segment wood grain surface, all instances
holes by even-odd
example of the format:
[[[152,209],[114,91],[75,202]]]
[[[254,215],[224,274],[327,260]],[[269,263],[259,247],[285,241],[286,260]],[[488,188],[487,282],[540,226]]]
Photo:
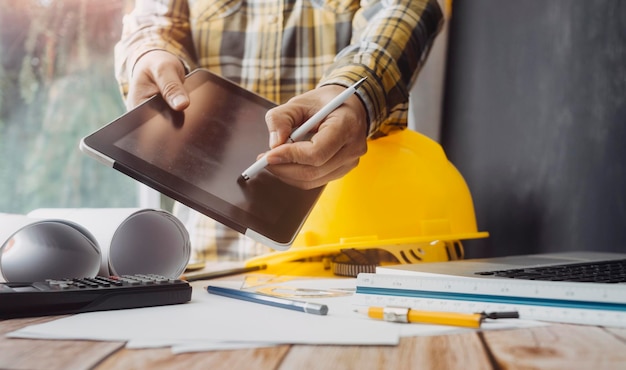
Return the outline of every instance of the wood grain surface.
[[[626,329],[557,324],[527,329],[486,331],[438,336],[402,338],[398,346],[342,346],[284,345],[267,348],[173,354],[169,348],[147,349],[124,349],[124,343],[118,342],[13,339],[5,337],[5,333],[33,324],[48,321],[54,318],[0,320],[0,369],[56,370],[92,369],[103,370],[132,369],[191,369],[275,369],[279,370],[300,369],[462,369],[622,369],[626,368]]]

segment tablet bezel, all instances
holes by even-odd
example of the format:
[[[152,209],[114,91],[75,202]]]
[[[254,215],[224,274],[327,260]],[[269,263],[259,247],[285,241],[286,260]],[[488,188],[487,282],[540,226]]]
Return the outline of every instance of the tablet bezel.
[[[98,130],[82,139],[80,147],[83,152],[171,198],[180,202],[213,219],[272,248],[279,250],[287,250],[292,243],[322,191],[324,187],[308,190],[296,188],[283,182],[266,170],[246,182],[234,177],[230,180],[243,193],[254,196],[245,202],[253,208],[264,197],[280,195],[280,202],[273,203],[271,209],[262,208],[273,215],[269,218],[251,213],[211,192],[211,189],[205,189],[155,165],[119,147],[116,143],[130,133],[144,125],[152,124],[152,118],[157,117],[162,121],[172,116],[173,112],[160,95],[156,95]],[[254,161],[259,153],[267,150],[268,134],[264,118],[265,112],[276,105],[275,104],[207,70],[198,69],[186,76],[185,87],[191,96],[202,93],[204,89],[217,89],[222,93],[226,93],[237,109],[246,108],[258,113],[258,122],[247,123],[245,135],[254,134],[263,138],[263,143],[255,139],[255,148],[247,146],[234,148],[238,151],[244,151],[249,154],[249,162],[239,162],[235,173],[240,173]],[[228,145],[238,145],[238,140],[227,140]],[[169,120],[170,125],[178,125],[182,123]],[[192,99],[191,104],[199,104]],[[188,108],[183,113],[193,111]],[[237,130],[236,123],[231,126]]]

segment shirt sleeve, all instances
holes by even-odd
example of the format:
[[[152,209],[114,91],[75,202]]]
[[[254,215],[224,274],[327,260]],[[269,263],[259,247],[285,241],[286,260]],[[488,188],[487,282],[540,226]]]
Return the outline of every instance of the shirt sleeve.
[[[436,0],[361,0],[361,7],[355,15],[353,22],[353,34],[351,44],[340,52],[319,85],[336,84],[349,86],[363,77],[368,77],[357,93],[367,109],[369,124],[369,136],[373,138],[383,136],[396,129],[406,127],[406,119],[396,119],[407,116],[409,90],[427,56],[435,37],[439,32],[443,23],[443,15]]]
[[[155,50],[165,50],[179,57],[187,70],[189,71],[195,68],[195,55],[190,31],[189,8],[186,0],[136,0],[134,10],[124,17],[122,35],[120,41],[116,44],[114,52],[115,64],[115,73],[123,96],[126,97],[128,90],[128,84],[137,60],[147,52]]]

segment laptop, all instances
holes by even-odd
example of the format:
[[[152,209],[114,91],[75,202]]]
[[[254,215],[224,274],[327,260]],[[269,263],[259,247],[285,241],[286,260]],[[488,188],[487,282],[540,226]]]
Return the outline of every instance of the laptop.
[[[187,75],[184,84],[190,96],[190,106],[182,112],[172,111],[161,96],[157,95],[86,137],[80,143],[81,150],[90,156],[177,201],[265,245],[278,250],[285,250],[290,247],[324,188],[304,190],[286,184],[266,170],[247,181],[241,181],[240,174],[256,160],[258,155],[268,150],[269,136],[264,116],[275,104],[207,70],[199,69]]]
[[[492,280],[509,280],[513,279],[529,281],[564,282],[586,282],[603,284],[626,283],[626,254],[597,252],[563,252],[565,253],[537,254],[462,260],[454,261],[378,267],[375,272],[382,274],[403,274],[440,277],[453,277]]]
[[[501,304],[600,310],[618,312],[626,315],[626,254],[597,252],[567,252],[560,253],[524,255],[441,262],[380,266],[376,268],[376,273],[360,274],[357,279],[357,293],[387,296],[486,302]]]

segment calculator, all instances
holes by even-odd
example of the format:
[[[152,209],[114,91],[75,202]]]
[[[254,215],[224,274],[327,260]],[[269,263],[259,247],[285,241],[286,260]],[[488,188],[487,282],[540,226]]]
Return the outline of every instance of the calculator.
[[[191,301],[192,288],[187,281],[150,274],[137,274],[135,275],[109,276],[99,276],[87,278],[59,279],[49,279],[41,282],[23,283],[10,282],[0,283],[0,319],[68,314],[87,312],[179,304]]]

